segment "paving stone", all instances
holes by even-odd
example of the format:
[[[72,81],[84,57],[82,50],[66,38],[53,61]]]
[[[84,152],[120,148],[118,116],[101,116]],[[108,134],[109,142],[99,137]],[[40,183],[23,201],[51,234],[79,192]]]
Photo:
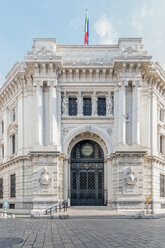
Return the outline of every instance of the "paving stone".
[[[97,218],[89,219],[80,219],[70,219],[66,221],[51,219],[1,219],[0,226],[0,247],[6,248],[13,242],[11,247],[16,248],[39,248],[43,247],[52,248],[70,248],[74,247],[79,248],[129,248],[165,248],[165,219],[141,219],[141,221],[129,219],[101,219]],[[14,241],[19,241],[22,243],[14,243]]]

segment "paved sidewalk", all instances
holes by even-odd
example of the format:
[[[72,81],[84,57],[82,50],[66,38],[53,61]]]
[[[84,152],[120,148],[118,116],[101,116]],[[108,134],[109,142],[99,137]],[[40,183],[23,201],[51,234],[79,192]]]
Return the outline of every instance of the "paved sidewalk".
[[[148,219],[150,220],[142,219],[100,219],[70,219],[66,220],[48,219],[0,219],[0,248],[13,247],[19,247],[28,248],[32,247],[37,248],[45,247],[50,248],[70,248],[74,247],[81,248],[101,248],[105,247],[118,248],[165,248],[165,219]]]

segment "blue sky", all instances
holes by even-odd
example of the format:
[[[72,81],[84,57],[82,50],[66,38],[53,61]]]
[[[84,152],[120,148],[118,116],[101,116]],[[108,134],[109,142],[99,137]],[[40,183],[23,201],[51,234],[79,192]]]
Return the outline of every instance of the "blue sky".
[[[142,37],[143,39],[144,49],[149,51],[149,55],[153,55],[153,61],[159,61],[163,68],[165,68],[165,29],[164,25],[165,11],[165,0],[79,0],[0,0],[0,85],[5,82],[5,77],[16,61],[22,61],[28,50],[31,50],[32,42],[33,44],[32,38],[52,37],[57,39],[58,44],[83,44],[84,36],[84,30],[85,10],[87,7],[89,11],[90,29],[90,44],[113,44],[117,43],[119,37]]]

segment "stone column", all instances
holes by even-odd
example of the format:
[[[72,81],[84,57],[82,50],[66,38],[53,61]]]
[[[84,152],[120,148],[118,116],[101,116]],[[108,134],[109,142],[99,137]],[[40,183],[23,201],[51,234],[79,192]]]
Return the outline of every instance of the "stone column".
[[[118,85],[119,85],[119,139],[118,139],[120,144],[125,144],[126,142],[126,98],[125,100],[126,96],[125,97],[126,93],[125,88],[128,84],[127,80],[121,80]]]
[[[97,116],[98,115],[97,112],[97,102],[98,100],[96,92],[93,93],[92,104],[92,116]]]
[[[36,144],[39,145],[43,145],[43,83],[41,80],[39,81],[34,82],[34,86],[36,87]]]
[[[132,143],[135,144],[140,144],[140,128],[139,111],[139,88],[141,85],[141,80],[135,80],[135,82],[134,80],[132,84],[133,86],[133,98],[132,115]]]
[[[78,112],[78,116],[83,116],[83,100],[82,93],[80,92],[78,93],[77,104]]]
[[[55,81],[50,81],[48,82],[49,90],[49,95],[50,99],[49,106],[49,115],[50,113],[49,120],[49,144],[52,145],[57,145],[57,132],[58,134],[57,125],[57,101],[56,92],[57,80],[53,80]]]

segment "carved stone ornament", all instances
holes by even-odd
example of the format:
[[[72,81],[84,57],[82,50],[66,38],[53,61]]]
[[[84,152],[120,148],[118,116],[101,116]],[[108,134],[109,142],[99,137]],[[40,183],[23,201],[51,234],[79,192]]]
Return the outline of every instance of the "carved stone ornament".
[[[107,128],[107,133],[110,135],[112,135],[112,129],[111,128]]]
[[[131,47],[128,47],[122,51],[125,53],[132,53],[137,52],[139,51],[134,48],[135,47],[129,46]]]
[[[122,79],[118,82],[118,86],[121,87],[123,86],[124,87],[128,86],[128,80],[126,79]]]
[[[53,79],[55,80],[49,80],[47,83],[48,86],[51,87],[56,87],[57,85],[57,79]]]
[[[33,83],[34,86],[37,87],[43,87],[43,81],[41,80],[35,80]]]
[[[112,109],[113,103],[112,97],[109,93],[107,99],[107,114],[109,117],[112,113]]]
[[[125,184],[128,185],[135,185],[136,181],[137,183],[137,177],[136,179],[135,174],[130,167],[127,169],[127,172],[125,176]]]
[[[68,115],[68,109],[69,101],[67,96],[66,95],[65,93],[64,96],[62,103],[62,109],[63,115]]]
[[[8,134],[13,133],[17,133],[18,129],[18,124],[16,122],[12,122],[9,126],[7,130]]]
[[[54,53],[55,52],[52,46],[51,45],[47,46],[49,45],[45,46],[43,45],[41,46],[36,48],[34,52],[34,54],[39,55],[50,55]]]
[[[68,134],[69,130],[68,128],[64,128],[63,130],[63,134],[66,135]]]
[[[142,80],[133,80],[132,86],[133,85],[135,87],[141,87],[142,85]]]
[[[40,177],[39,180],[40,184],[46,186],[50,184],[51,183],[51,179],[50,174],[46,171],[46,167],[45,167],[43,172],[42,172]]]

